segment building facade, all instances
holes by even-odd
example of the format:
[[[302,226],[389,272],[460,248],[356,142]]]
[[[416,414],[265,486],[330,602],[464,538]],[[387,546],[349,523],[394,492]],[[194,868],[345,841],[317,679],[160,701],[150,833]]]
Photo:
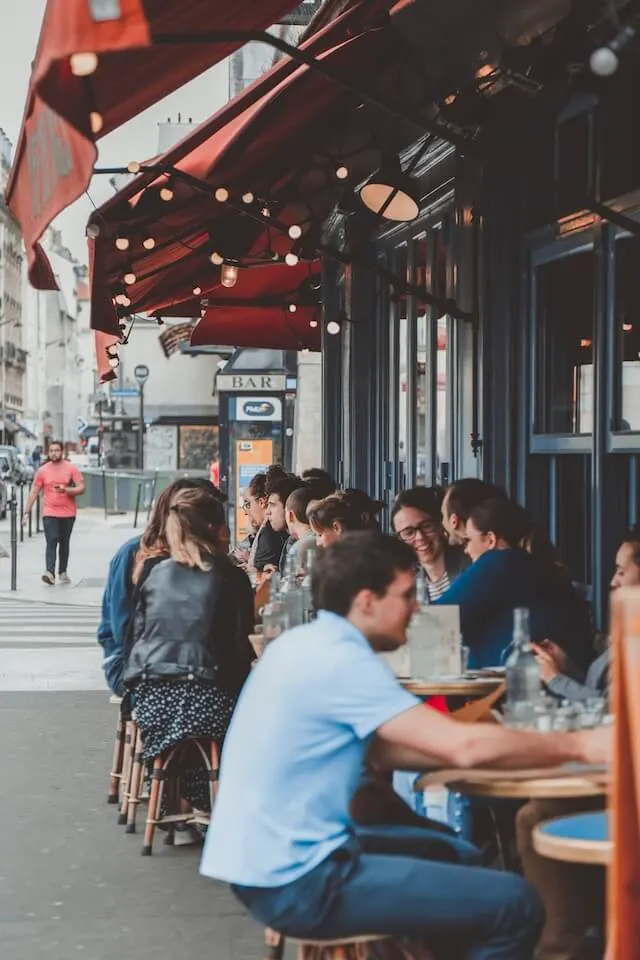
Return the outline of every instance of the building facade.
[[[638,519],[638,468],[640,461],[640,327],[637,311],[640,241],[640,167],[634,160],[640,119],[634,95],[640,71],[630,64],[595,93],[507,99],[484,131],[482,155],[468,155],[438,140],[414,169],[422,200],[420,220],[367,236],[370,257],[386,271],[439,298],[439,308],[397,289],[372,269],[326,265],[325,317],[341,327],[336,335],[324,334],[324,460],[344,484],[363,487],[389,504],[400,489],[415,484],[446,484],[461,476],[481,476],[507,486],[549,533],[576,581],[583,584],[599,626],[606,624],[608,583],[617,544],[627,527]],[[358,240],[359,217],[335,220],[333,232]]]

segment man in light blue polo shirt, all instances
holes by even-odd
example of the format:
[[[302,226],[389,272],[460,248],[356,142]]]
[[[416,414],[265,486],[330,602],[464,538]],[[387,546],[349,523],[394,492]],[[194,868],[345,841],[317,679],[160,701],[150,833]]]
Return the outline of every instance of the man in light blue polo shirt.
[[[382,767],[416,769],[431,764],[496,767],[551,766],[570,760],[601,762],[609,750],[609,738],[598,731],[548,736],[487,725],[463,725],[422,705],[402,688],[375,651],[395,649],[406,642],[406,629],[415,610],[415,557],[406,543],[374,532],[348,535],[321,553],[314,571],[314,601],[319,613],[317,622],[286,633],[268,647],[241,694],[224,746],[219,793],[202,857],[201,873],[230,883],[237,897],[259,921],[288,935],[324,939],[367,933],[424,937],[433,951],[471,960],[530,960],[542,925],[542,910],[533,888],[516,875],[406,855],[370,854],[361,849],[348,808],[366,758]]]

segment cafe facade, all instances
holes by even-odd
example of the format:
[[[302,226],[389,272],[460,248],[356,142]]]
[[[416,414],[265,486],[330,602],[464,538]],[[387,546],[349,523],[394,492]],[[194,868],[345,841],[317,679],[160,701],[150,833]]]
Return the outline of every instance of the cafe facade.
[[[420,197],[420,214],[411,224],[385,224],[363,238],[360,212],[334,217],[331,233],[369,251],[367,267],[324,261],[324,461],[344,485],[363,487],[390,505],[397,491],[414,484],[445,485],[462,476],[480,476],[503,485],[526,506],[554,540],[576,581],[583,584],[599,627],[606,623],[608,585],[620,537],[638,518],[638,469],[640,449],[640,166],[636,157],[640,141],[639,70],[629,62],[612,77],[583,76],[574,93],[568,83],[526,95],[501,95],[481,138],[468,151],[439,139],[426,151],[419,140],[405,151],[403,168],[419,153],[413,172]],[[416,287],[439,299],[435,306],[424,302]]]

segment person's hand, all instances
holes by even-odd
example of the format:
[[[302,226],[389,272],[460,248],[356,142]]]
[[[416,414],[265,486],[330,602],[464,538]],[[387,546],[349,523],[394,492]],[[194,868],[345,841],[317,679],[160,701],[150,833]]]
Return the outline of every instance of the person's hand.
[[[25,511],[23,514],[22,519],[22,525],[23,527],[27,525],[28,524],[29,516],[29,512]]]
[[[263,567],[263,572],[267,574],[271,574],[275,573],[279,569],[274,565],[272,564],[268,564]]]
[[[592,764],[605,765],[611,762],[613,750],[613,726],[610,724],[603,725],[591,730],[580,731],[577,735],[581,738],[582,742],[583,762]]]
[[[541,676],[544,682],[547,683],[555,677],[563,673],[566,669],[568,662],[568,658],[565,652],[553,642],[546,640],[539,644],[532,644],[532,648],[538,660]]]

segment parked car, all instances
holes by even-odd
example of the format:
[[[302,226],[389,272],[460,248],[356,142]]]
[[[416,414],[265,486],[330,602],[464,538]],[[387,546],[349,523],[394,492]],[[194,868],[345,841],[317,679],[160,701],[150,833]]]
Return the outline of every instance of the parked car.
[[[0,519],[5,519],[7,514],[8,496],[8,485],[5,478],[10,472],[10,466],[8,460],[4,457],[0,455]]]
[[[19,452],[18,458],[22,471],[23,481],[26,483],[31,483],[34,477],[35,473],[33,465],[25,454]]]
[[[2,467],[2,478],[6,482],[18,484],[24,482],[22,466],[18,458],[18,451],[14,446],[8,445],[0,445],[0,458],[2,458],[7,462]]]

